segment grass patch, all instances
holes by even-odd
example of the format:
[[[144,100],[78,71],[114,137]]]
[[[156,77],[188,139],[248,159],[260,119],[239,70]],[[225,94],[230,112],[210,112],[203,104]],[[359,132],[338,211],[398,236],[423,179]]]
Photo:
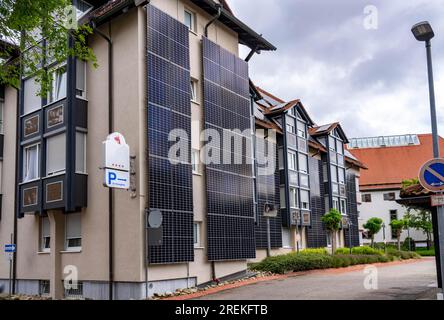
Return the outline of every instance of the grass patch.
[[[417,248],[415,252],[421,256],[435,256],[435,252],[434,248],[432,249],[427,250],[426,248]]]

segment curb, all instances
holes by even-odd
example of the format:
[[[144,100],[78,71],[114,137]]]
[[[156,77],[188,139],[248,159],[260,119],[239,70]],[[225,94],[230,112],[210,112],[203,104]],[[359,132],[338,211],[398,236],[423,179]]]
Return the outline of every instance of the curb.
[[[159,299],[160,301],[169,300],[177,301],[188,300],[205,296],[228,290],[266,281],[278,280],[293,277],[314,274],[338,274],[362,270],[369,266],[385,267],[392,266],[422,262],[434,259],[434,257],[424,257],[420,259],[414,259],[395,261],[383,263],[379,263],[358,265],[340,268],[319,269],[315,270],[303,271],[287,273],[287,274],[267,276],[253,279],[248,279],[244,281],[208,289],[204,291],[200,291],[190,294]]]

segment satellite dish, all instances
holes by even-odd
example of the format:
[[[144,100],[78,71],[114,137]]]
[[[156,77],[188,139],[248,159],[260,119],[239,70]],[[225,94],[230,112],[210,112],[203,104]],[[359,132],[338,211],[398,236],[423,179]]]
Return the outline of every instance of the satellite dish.
[[[154,210],[150,212],[148,218],[148,223],[150,228],[159,228],[162,224],[163,220],[163,216],[161,211],[159,210]]]

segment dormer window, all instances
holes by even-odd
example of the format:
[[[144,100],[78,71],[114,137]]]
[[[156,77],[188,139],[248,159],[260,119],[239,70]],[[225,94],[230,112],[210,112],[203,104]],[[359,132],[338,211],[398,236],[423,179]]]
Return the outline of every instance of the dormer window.
[[[89,12],[93,9],[93,6],[86,2],[81,0],[78,0],[77,3],[76,8],[76,12],[77,20],[79,20]]]

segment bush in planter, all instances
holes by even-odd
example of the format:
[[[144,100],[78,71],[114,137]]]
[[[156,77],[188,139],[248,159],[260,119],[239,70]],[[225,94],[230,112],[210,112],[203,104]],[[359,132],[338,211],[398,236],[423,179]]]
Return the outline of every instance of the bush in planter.
[[[364,246],[360,247],[356,247],[352,248],[352,254],[363,255],[383,255],[383,251],[377,250],[373,248],[367,246]]]
[[[300,251],[300,254],[328,254],[328,252],[326,248],[308,248]]]
[[[335,252],[335,254],[345,255],[350,254],[350,248],[346,248],[344,247],[342,248],[338,248]]]

